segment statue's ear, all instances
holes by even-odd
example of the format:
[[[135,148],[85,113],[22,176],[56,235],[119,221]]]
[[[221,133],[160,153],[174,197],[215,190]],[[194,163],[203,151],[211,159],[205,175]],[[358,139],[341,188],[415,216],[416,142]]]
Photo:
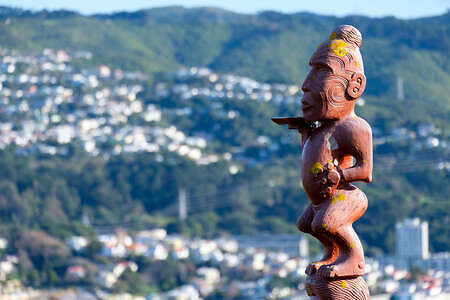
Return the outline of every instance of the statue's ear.
[[[360,72],[354,72],[351,78],[350,82],[347,87],[347,93],[351,98],[356,99],[360,97],[363,93],[365,88],[366,82],[366,78],[364,74]]]

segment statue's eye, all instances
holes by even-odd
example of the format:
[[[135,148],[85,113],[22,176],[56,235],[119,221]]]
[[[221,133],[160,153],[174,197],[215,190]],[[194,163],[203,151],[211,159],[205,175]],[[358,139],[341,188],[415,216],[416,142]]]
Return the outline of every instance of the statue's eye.
[[[318,71],[323,72],[327,72],[331,71],[330,69],[327,65],[321,64],[317,64],[315,67]]]

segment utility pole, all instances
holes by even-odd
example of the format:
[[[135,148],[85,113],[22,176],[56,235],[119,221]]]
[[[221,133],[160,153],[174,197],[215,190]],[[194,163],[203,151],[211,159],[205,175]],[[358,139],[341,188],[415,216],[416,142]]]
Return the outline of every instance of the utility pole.
[[[404,82],[402,77],[400,76],[398,76],[397,79],[397,99],[400,100],[404,100]]]
[[[90,227],[91,225],[91,224],[88,214],[85,212],[83,212],[82,219],[83,226],[84,224],[86,227]]]
[[[179,190],[178,197],[178,218],[181,220],[185,220],[187,216],[187,198],[185,190],[180,188]]]

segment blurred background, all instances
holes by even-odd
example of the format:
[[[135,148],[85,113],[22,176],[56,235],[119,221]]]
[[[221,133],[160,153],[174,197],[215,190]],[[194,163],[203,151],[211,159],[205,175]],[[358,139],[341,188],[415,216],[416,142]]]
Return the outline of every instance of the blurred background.
[[[450,186],[450,92],[450,5],[448,1],[325,1],[307,4],[297,1],[49,1],[0,1],[0,277],[0,299],[306,299],[304,269],[310,261],[321,257],[321,245],[296,230],[295,221],[309,203],[300,181],[300,135],[270,122],[272,116],[300,116],[301,85],[309,69],[308,60],[316,48],[339,24],[352,24],[363,33],[362,51],[367,79],[366,91],[357,103],[357,114],[372,124],[374,144],[374,182],[358,185],[369,197],[369,211],[354,225],[363,243],[368,264],[366,277],[373,299],[450,299]]]

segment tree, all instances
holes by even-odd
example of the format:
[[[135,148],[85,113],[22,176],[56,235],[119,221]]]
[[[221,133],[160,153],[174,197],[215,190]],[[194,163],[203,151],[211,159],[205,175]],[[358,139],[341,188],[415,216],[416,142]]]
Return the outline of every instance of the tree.
[[[18,252],[23,251],[27,253],[35,267],[40,270],[47,266],[51,268],[55,266],[63,265],[70,254],[70,250],[66,244],[42,231],[36,230],[31,230],[23,233],[21,237],[16,241],[15,246]]]

